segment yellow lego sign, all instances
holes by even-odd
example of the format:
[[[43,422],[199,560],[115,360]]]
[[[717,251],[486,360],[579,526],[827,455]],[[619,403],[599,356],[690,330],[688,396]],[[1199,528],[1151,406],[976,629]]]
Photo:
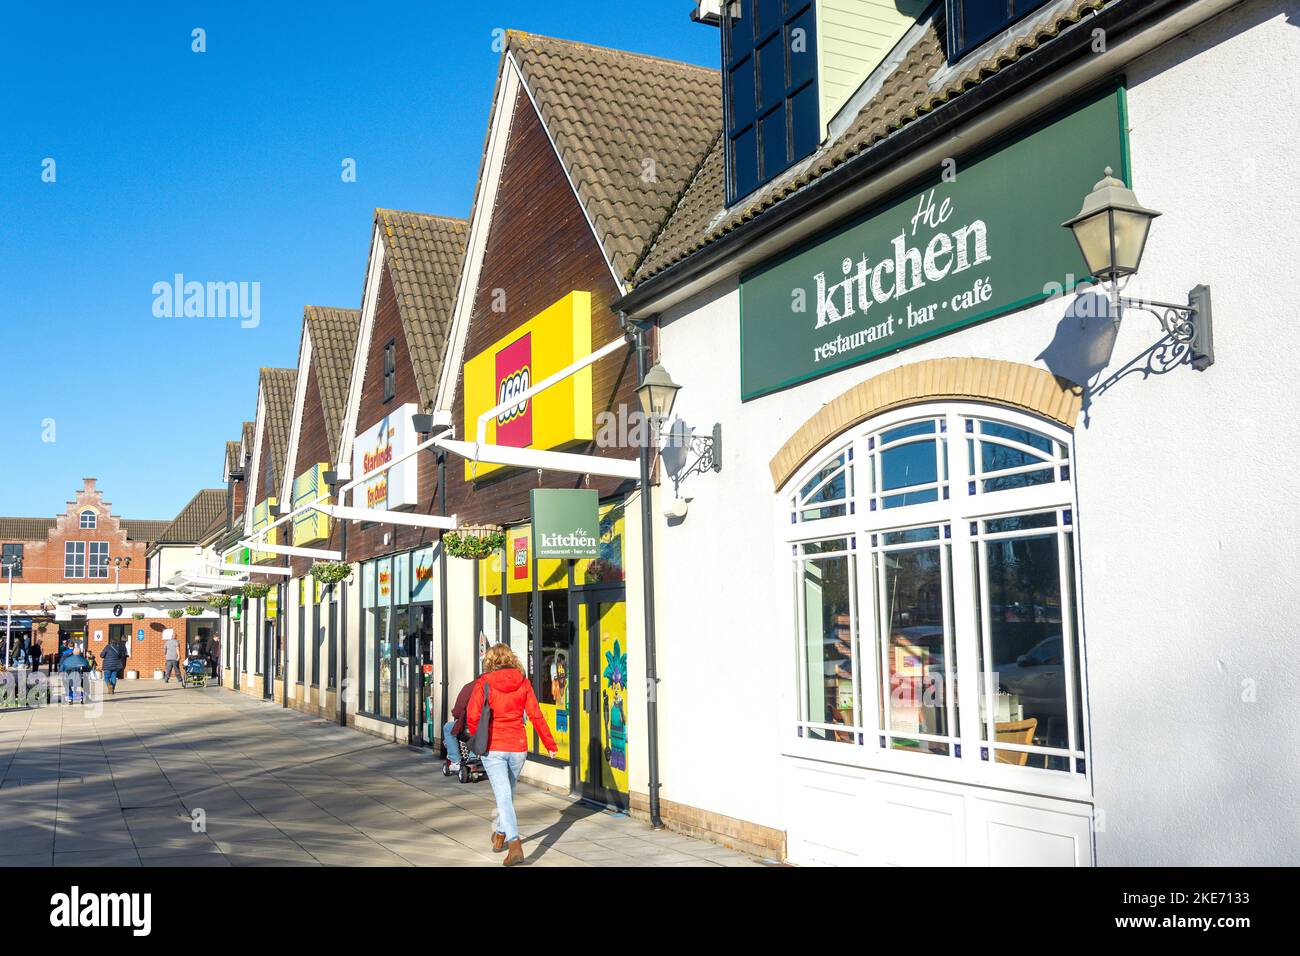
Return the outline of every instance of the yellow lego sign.
[[[574,290],[464,363],[465,441],[476,441],[479,416],[591,353],[591,293]],[[502,411],[486,422],[485,442],[513,447],[551,450],[593,439],[592,372],[590,365],[532,397]],[[508,466],[468,461],[464,464],[466,480],[485,476]]]
[[[268,498],[254,507],[252,531],[256,532],[268,526],[271,522],[271,509],[277,505],[277,498]],[[277,555],[271,553],[258,551],[254,549],[251,555],[251,564],[265,563],[276,560]],[[274,545],[278,543],[278,537],[279,527],[269,530],[262,543]]]

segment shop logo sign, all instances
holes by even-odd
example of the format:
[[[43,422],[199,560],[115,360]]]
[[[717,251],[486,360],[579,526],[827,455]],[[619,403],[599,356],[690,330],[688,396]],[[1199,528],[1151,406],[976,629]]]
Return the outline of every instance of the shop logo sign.
[[[532,494],[532,526],[537,559],[593,559],[600,556],[599,533],[594,530],[600,527],[598,512],[598,496],[595,491],[582,489],[533,489]]]
[[[496,352],[495,363],[498,404],[506,402],[530,388],[532,357],[530,332]],[[528,447],[532,442],[532,417],[531,402],[527,399],[506,409],[497,416],[496,444],[514,447]]]
[[[1046,279],[1080,271],[1081,257],[1073,237],[1058,224],[1069,217],[1098,170],[1110,165],[1124,170],[1125,143],[1117,93],[1111,91],[964,164],[960,174],[900,193],[860,220],[825,233],[820,240],[744,274],[741,283],[741,399],[752,399],[1047,299]]]
[[[528,578],[528,537],[518,537],[513,543],[513,575],[516,580],[523,580]]]

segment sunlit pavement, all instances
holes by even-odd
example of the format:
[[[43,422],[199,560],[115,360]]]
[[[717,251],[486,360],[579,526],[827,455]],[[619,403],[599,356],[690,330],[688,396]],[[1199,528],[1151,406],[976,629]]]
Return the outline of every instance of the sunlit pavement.
[[[58,705],[0,712],[0,866],[411,866],[500,866],[503,857],[489,848],[493,802],[487,781],[465,785],[443,776],[433,757],[220,688],[181,690],[177,682],[127,681],[100,708]],[[745,854],[677,834],[651,831],[643,822],[583,805],[522,784],[516,802],[529,866],[761,866]]]

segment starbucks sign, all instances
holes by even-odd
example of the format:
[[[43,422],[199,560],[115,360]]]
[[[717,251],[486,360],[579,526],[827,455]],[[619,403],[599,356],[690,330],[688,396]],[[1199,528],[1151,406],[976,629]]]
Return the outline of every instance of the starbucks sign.
[[[576,489],[533,489],[532,494],[532,534],[536,559],[587,559],[600,557],[600,527],[598,513],[598,497],[596,491]]]
[[[863,219],[837,229],[783,259],[741,276],[741,398],[754,398],[1031,304],[1073,285],[1088,274],[1072,234],[1059,225],[1077,211],[1078,197],[1088,192],[1108,165],[1129,181],[1122,89],[1115,89],[1015,137],[980,156],[946,161],[933,178],[884,203]]]

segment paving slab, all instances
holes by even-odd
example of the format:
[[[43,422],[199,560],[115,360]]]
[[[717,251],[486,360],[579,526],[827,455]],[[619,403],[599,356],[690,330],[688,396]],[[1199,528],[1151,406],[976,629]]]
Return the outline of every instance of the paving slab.
[[[141,679],[121,685],[100,709],[52,706],[0,713],[0,866],[500,866],[504,855],[491,852],[489,842],[494,803],[487,781],[466,785],[444,775],[432,754],[393,744],[223,688],[182,691],[177,685]],[[516,798],[527,866],[761,866],[754,857],[678,834],[652,832],[640,821],[521,783]]]

